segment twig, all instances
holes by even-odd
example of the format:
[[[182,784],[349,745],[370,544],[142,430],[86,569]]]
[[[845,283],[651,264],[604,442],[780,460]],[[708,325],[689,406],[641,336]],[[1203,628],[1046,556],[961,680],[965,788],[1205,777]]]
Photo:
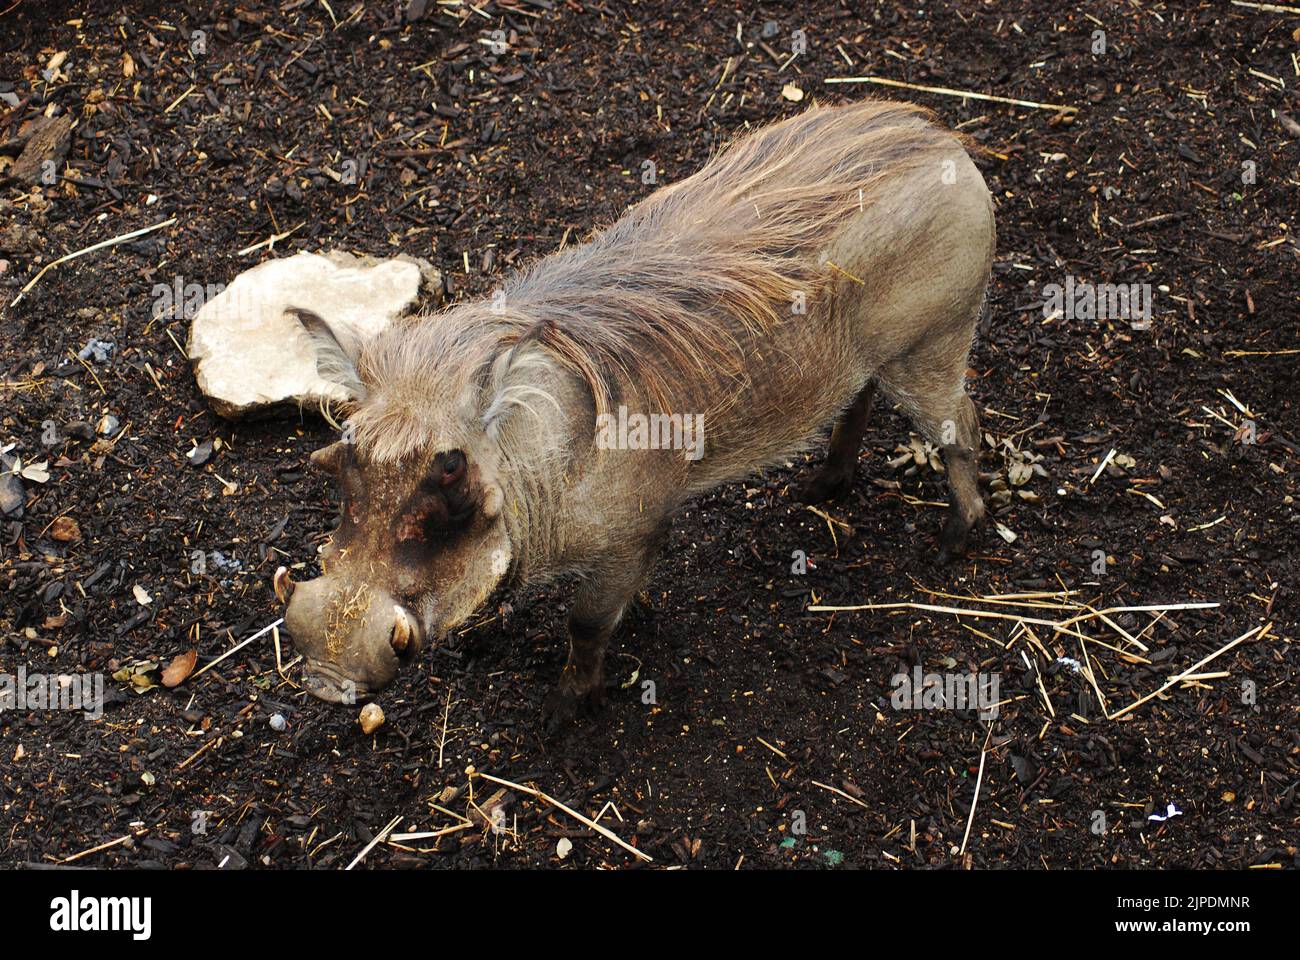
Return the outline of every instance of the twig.
[[[866,809],[871,809],[866,803],[842,790],[833,786],[821,783],[817,781],[809,781],[815,786],[836,794]]]
[[[1116,452],[1115,448],[1111,448],[1099,465],[1096,471],[1088,481],[1089,485],[1095,482],[1105,468],[1110,462]]]
[[[115,840],[101,844],[81,852],[68,857],[59,862],[64,864],[72,862],[87,856],[110,848],[125,842],[131,839],[131,835],[126,835]]]
[[[1101,621],[1121,635],[1123,638],[1137,647],[1144,653],[1149,652],[1149,648],[1117,623],[1108,617],[1104,611],[1097,611],[1088,604],[1088,609],[1094,613]]]
[[[1080,620],[1090,619],[1094,615],[1100,616],[1108,614],[1119,613],[1141,612],[1162,613],[1172,610],[1212,609],[1220,606],[1219,602],[1191,602],[1189,603],[1163,604],[1156,604],[1110,607],[1098,610],[1089,607],[1090,613],[1081,615],[1059,622],[1059,626],[1069,626]]]
[[[828,78],[823,82],[828,84],[845,83],[870,83],[931,93],[1021,106],[1038,109],[1049,109],[1061,112],[1077,112],[1079,107],[1031,101],[941,87],[919,85],[875,76],[866,77]]]
[[[478,826],[470,820],[466,822],[438,830],[401,834],[392,834],[387,842],[396,843],[418,840],[433,839]]]
[[[196,88],[197,84],[193,84],[165,108],[163,112],[165,114],[169,113],[178,105],[188,97]]]
[[[1115,720],[1161,694],[1205,665],[1252,636],[1259,634],[1258,639],[1262,639],[1271,629],[1273,623],[1269,623],[1262,628],[1256,627],[1248,631],[1169,680],[1157,690],[1145,696],[1114,713],[1108,716],[1108,720]]]
[[[1081,609],[1083,605],[1076,601],[1062,601],[1055,604],[1049,603],[1042,600],[1005,599],[994,596],[974,596],[953,594],[935,590],[925,589],[925,593],[931,596],[952,600],[969,600],[997,606],[1008,606],[1044,610],[1060,610],[1067,606],[1071,609]]]
[[[249,246],[237,251],[237,256],[245,256],[265,246],[269,246],[273,249],[275,243],[290,236],[306,224],[304,222],[284,232],[273,235],[265,240]]]
[[[928,612],[945,613],[961,616],[979,617],[1048,626],[1057,626],[1059,621],[1025,617],[1013,614],[979,609],[966,609],[911,602],[893,602],[889,603],[867,604],[838,606],[832,605],[812,605],[807,608],[809,612],[831,612],[892,609],[911,609]]]
[[[588,818],[539,790],[518,784],[508,780],[476,771],[473,775],[484,779],[522,792],[547,802],[581,822],[642,860],[652,862],[654,858],[624,841],[607,828]]]
[[[287,669],[291,668],[304,658],[301,656],[297,657],[287,665],[283,663],[282,650],[278,626],[273,626],[272,633],[276,659],[276,671],[283,681],[298,690],[300,686],[292,680],[286,673]]]
[[[1148,665],[1152,662],[1147,658],[1116,646],[1106,643],[1079,631],[1070,629],[1056,628],[1057,632],[1066,635],[1075,637],[1079,640],[1091,643],[1127,658],[1128,662]]]
[[[1246,2],[1246,0],[1231,0],[1232,5],[1269,12],[1300,15],[1300,8],[1284,6],[1275,4],[1265,3]]]
[[[1035,659],[1032,664],[1040,693],[1048,710],[1050,718],[1054,720],[1056,716],[1054,705],[1048,693],[1042,677],[1042,672],[1038,664],[1037,659]],[[1026,659],[1023,649],[1021,652],[1022,659]]]
[[[975,608],[968,609],[912,602],[908,601],[870,604],[846,605],[811,605],[806,609],[810,612],[846,612],[870,610],[905,609],[990,619],[997,619],[1056,628],[1061,632],[1070,632],[1067,628],[1080,621],[1107,614],[1130,612],[1153,612],[1184,609],[1207,609],[1219,607],[1218,602],[1205,602],[1114,607],[1098,611],[1089,607],[1089,612],[1077,615],[1064,620],[1050,620]]]
[[[1091,685],[1098,698],[1103,714],[1109,714],[1110,709],[1104,696],[1097,682],[1090,657],[1082,639],[1077,639],[1077,644],[1084,659],[1084,666],[1085,676]]]
[[[959,856],[965,855],[967,845],[980,793],[988,747],[993,728],[991,723],[981,752],[980,763],[975,786],[975,790],[962,843],[959,852]]]
[[[464,824],[475,825],[474,821],[452,810],[443,807],[436,803],[430,801],[430,806],[435,810],[454,819],[459,821]]]
[[[177,766],[177,771],[183,770],[205,753],[217,745],[223,742],[223,737],[218,737],[208,741]]]
[[[1063,590],[1061,591],[1045,591],[1005,594],[987,594],[977,599],[992,601],[997,600],[1032,600],[1072,596],[1080,591]]]
[[[820,517],[825,521],[832,535],[833,543],[838,552],[838,541],[834,529],[835,524],[845,529],[851,536],[854,531],[852,526],[846,522],[833,517],[824,511],[814,506],[807,505],[806,509],[811,512]]]
[[[361,850],[350,864],[345,869],[345,871],[350,871],[360,862],[364,859],[373,848],[383,841],[392,830],[402,820],[402,815],[398,815],[391,821]]]
[[[12,307],[16,306],[37,282],[50,270],[59,265],[103,248],[119,244],[157,230],[175,223],[177,218],[173,217],[155,225],[105,240],[61,257],[52,261],[40,270],[20,291],[10,305]]]
[[[444,708],[444,715],[438,753],[438,766],[440,770],[443,765],[443,758],[445,745],[447,741],[447,729],[452,691],[450,685],[448,688],[446,702]]]
[[[82,358],[78,355],[73,353],[70,348],[67,352],[69,357],[82,364],[90,374],[103,395],[107,396],[107,392],[92,367]]]
[[[188,679],[192,681],[205,672],[236,652],[267,633],[273,630],[283,623],[282,617],[219,656],[191,675]]]

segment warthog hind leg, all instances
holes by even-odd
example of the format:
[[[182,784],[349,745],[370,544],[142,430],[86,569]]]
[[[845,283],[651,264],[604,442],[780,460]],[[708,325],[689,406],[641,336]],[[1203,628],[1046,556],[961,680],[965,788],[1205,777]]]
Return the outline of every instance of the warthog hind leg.
[[[956,414],[956,441],[942,445],[951,499],[948,516],[939,539],[940,550],[939,561],[945,562],[966,552],[971,534],[977,529],[984,516],[984,505],[979,492],[978,477],[979,426],[976,410],[969,396],[962,394]]]
[[[939,538],[939,561],[943,563],[965,554],[971,532],[981,523],[985,512],[978,485],[979,422],[975,406],[964,388],[968,335],[959,340],[960,348],[941,340],[883,367],[880,378],[886,392],[899,401],[919,432],[942,449],[950,498],[948,517]]]

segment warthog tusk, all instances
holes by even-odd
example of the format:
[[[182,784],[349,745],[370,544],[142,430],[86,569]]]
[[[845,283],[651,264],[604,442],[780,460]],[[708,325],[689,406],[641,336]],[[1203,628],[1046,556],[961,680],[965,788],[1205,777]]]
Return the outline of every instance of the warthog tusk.
[[[273,586],[275,594],[281,603],[287,604],[296,586],[290,577],[288,569],[281,565],[276,571],[273,578]]]
[[[399,605],[394,604],[394,611],[395,620],[390,639],[393,649],[399,654],[407,651],[414,628],[405,610]]]

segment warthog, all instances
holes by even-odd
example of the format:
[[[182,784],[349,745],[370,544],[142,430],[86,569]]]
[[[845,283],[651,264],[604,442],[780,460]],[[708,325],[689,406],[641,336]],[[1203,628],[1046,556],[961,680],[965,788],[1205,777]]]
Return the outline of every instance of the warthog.
[[[996,236],[990,194],[960,140],[913,106],[887,101],[809,110],[743,137],[689,178],[656,191],[584,244],[555,252],[505,281],[492,297],[398,325],[363,345],[341,344],[317,316],[298,314],[318,350],[321,368],[356,398],[346,410],[351,437],[314,453],[313,461],[339,478],[342,522],[321,551],[321,577],[295,585],[282,567],[274,579],[295,645],[305,655],[309,689],[323,699],[350,702],[388,685],[404,662],[466,620],[502,582],[524,584],[572,573],[578,583],[569,621],[569,658],[544,708],[550,730],[602,692],[606,642],[650,572],[675,512],[692,496],[788,459],[833,424],[828,459],[801,495],[807,503],[843,494],[853,482],[872,391],[877,384],[944,452],[952,504],[940,540],[944,553],[957,553],[984,511],[977,484],[978,416],[963,387],[969,347],[984,301]]]

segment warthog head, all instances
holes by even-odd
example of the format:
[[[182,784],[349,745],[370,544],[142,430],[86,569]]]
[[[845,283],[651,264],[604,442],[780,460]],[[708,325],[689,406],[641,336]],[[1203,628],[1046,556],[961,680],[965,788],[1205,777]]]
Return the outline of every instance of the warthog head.
[[[305,685],[312,694],[332,702],[353,703],[391,683],[402,664],[468,618],[481,605],[509,569],[512,549],[501,519],[503,495],[498,478],[501,456],[495,433],[484,428],[478,395],[483,385],[470,377],[458,384],[454,371],[442,382],[448,393],[431,384],[415,397],[403,383],[386,390],[372,383],[384,379],[376,358],[363,356],[359,374],[355,355],[341,347],[320,318],[298,310],[299,317],[318,347],[318,366],[360,398],[344,436],[355,430],[356,442],[339,441],[312,454],[312,463],[336,476],[341,500],[341,522],[320,552],[321,576],[296,584],[282,566],[274,576],[275,593],[286,605],[285,626],[306,662]]]

